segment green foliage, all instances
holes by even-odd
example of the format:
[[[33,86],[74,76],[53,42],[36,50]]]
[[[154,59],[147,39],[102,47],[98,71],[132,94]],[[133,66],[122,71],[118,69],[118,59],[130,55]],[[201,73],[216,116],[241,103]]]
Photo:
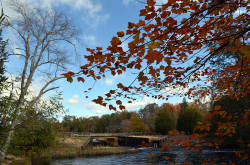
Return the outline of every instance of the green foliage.
[[[122,132],[120,131],[128,132],[128,127],[127,129],[128,124],[121,121],[126,121],[130,119],[131,115],[131,112],[129,112],[123,111],[125,112],[120,112],[104,115],[100,117],[94,116],[86,118],[87,117],[80,117],[78,118],[74,116],[65,116],[61,124],[63,128],[64,132],[91,132],[102,133],[109,132],[107,133],[118,132]]]
[[[15,129],[15,133],[11,141],[11,144],[9,148],[9,152],[16,154],[32,154],[38,153],[44,149],[50,146],[54,143],[55,137],[54,126],[57,121],[55,118],[57,113],[63,112],[63,108],[61,100],[61,94],[52,97],[48,100],[40,101],[37,105],[33,107],[29,106],[28,102],[22,109],[22,114],[15,115],[14,108],[15,110],[16,100],[11,97],[5,97],[1,98],[0,105],[0,133],[7,133],[5,134],[0,134],[0,145],[2,146],[6,137],[6,135],[10,129],[10,127],[14,118],[18,119],[19,123]]]
[[[181,108],[181,111],[183,111],[187,108],[188,104],[185,97],[184,96],[182,103],[180,104]]]
[[[144,132],[145,128],[144,124],[141,118],[140,119],[136,113],[135,113],[133,114],[132,115],[130,121],[130,128],[131,132]]]
[[[160,108],[159,112],[157,112],[155,120],[155,132],[158,133],[162,134],[166,134],[170,131],[175,129],[176,127],[176,120],[174,115],[173,112],[172,113],[168,107],[163,107],[161,108]]]
[[[177,128],[179,131],[183,131],[187,134],[190,134],[194,132],[194,129],[197,123],[197,122],[202,121],[203,117],[203,116],[200,110],[195,106],[186,106],[184,110],[183,108],[181,112],[179,115],[177,122]]]
[[[38,112],[33,109],[33,108],[28,107],[25,109],[25,113],[26,114],[21,117],[21,123],[16,129],[15,134],[11,142],[10,152],[17,154],[31,153],[37,153],[50,146],[54,143],[55,137],[52,126],[53,125],[48,118],[47,119],[43,113],[44,112]]]
[[[14,110],[16,103],[17,102],[10,97],[5,96],[0,98],[0,147],[4,145],[2,144],[5,144],[6,137],[11,125],[11,120],[12,122],[15,116],[14,113]]]

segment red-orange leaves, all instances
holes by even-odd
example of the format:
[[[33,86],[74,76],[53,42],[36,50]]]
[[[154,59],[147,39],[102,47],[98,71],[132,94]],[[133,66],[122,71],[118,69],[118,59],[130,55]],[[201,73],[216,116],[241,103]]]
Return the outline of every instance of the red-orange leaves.
[[[140,9],[140,16],[145,16],[147,14],[147,10],[146,9],[142,9],[141,11]]]
[[[78,82],[83,82],[84,84],[85,80],[85,79],[81,77],[79,77],[77,78]]]
[[[147,64],[154,63],[152,62],[156,61],[158,65],[162,60],[164,56],[163,55],[163,54],[158,51],[154,50],[150,51],[148,51],[148,53],[145,57],[146,60],[147,58]]]
[[[123,37],[124,36],[124,32],[122,30],[121,32],[117,32],[117,36],[119,37]]]
[[[122,44],[122,43],[119,38],[115,37],[113,37],[110,43],[111,43],[112,46],[117,46]]]
[[[144,26],[145,25],[145,21],[143,20],[139,20],[138,24],[136,25],[140,26]]]
[[[162,18],[165,18],[171,14],[170,11],[163,11],[161,15]]]
[[[73,82],[73,78],[71,77],[67,77],[67,81],[71,83]]]
[[[149,6],[154,6],[156,2],[153,0],[147,0],[148,7]]]
[[[122,74],[122,70],[118,70],[117,72],[118,74]]]
[[[120,110],[125,110],[125,106],[121,105],[119,107]]]
[[[222,106],[218,105],[214,107],[214,110],[217,111],[221,109],[221,107]]]
[[[93,100],[91,100],[97,104],[103,105],[103,97],[99,96],[98,97],[98,98]]]
[[[72,76],[76,74],[72,72],[68,72],[64,74],[61,74],[66,78],[68,82],[72,83],[73,81],[73,80]]]
[[[109,108],[111,110],[115,110],[116,112],[116,108],[112,105],[110,103]]]
[[[134,23],[130,22],[128,22],[128,29],[130,29],[134,27],[136,25]]]
[[[122,101],[118,100],[117,99],[116,104],[122,104]]]

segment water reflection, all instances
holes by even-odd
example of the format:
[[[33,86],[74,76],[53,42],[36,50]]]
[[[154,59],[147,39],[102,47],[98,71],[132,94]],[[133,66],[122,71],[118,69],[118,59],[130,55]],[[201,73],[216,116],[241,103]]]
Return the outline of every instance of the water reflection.
[[[193,164],[197,164],[198,165],[202,164],[203,160],[210,158],[211,159],[216,158],[220,158],[219,162],[218,160],[216,164],[223,161],[224,162],[228,162],[228,164],[230,160],[236,162],[239,164],[246,165],[243,163],[237,162],[234,152],[235,151],[229,150],[225,151],[221,151],[203,150],[203,151],[199,153],[189,152],[187,153],[183,151],[185,150],[180,148],[178,149],[174,149],[173,151],[169,152],[163,152],[159,150],[157,150],[145,149],[140,152],[134,154],[116,155],[104,156],[100,157],[86,158],[81,158],[66,160],[55,160],[52,162],[50,162],[50,165],[133,165],[145,165],[151,163],[158,165],[168,164],[169,161],[174,163],[176,165],[182,164],[184,162],[188,161],[192,161]],[[153,153],[157,154],[153,157],[148,157],[147,155]],[[171,157],[169,158],[171,159],[167,161],[164,157],[165,156]]]

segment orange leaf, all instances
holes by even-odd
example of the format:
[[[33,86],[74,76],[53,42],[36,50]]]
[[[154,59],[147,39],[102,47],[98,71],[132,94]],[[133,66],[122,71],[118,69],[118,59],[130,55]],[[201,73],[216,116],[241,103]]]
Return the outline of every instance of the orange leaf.
[[[71,83],[73,82],[73,81],[72,77],[67,77],[67,81]]]
[[[164,156],[165,161],[166,160],[170,160],[170,157],[168,156]]]
[[[122,30],[121,32],[117,32],[117,36],[119,37],[123,37],[124,36],[124,32]]]
[[[248,154],[245,154],[242,158],[242,160],[247,160],[248,158]]]
[[[78,82],[81,82],[79,81],[84,82],[85,82],[84,78],[80,77],[77,78]]]
[[[222,106],[218,105],[214,107],[215,112],[216,111],[221,109],[221,107]]]
[[[122,101],[118,100],[117,99],[116,104],[122,104]]]

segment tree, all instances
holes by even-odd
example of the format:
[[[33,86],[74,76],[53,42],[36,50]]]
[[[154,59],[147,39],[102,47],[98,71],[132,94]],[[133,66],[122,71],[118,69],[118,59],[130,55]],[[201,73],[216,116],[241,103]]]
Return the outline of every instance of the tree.
[[[184,96],[182,103],[180,104],[181,108],[181,111],[184,111],[188,105],[188,104],[185,97]]]
[[[130,121],[130,131],[133,132],[143,132],[145,131],[145,127],[143,122],[141,118],[139,118],[139,116],[135,113],[134,112],[131,116]]]
[[[168,133],[170,131],[175,129],[176,127],[176,120],[174,115],[168,107],[161,107],[159,111],[157,112],[155,120],[155,132],[158,133],[163,134],[163,135]]]
[[[0,158],[0,162],[4,159],[8,147],[14,132],[16,126],[19,122],[16,115],[22,114],[22,107],[29,103],[31,107],[37,103],[46,92],[59,88],[55,86],[51,86],[51,84],[64,77],[59,74],[66,71],[65,70],[69,61],[66,51],[67,47],[65,44],[65,49],[62,49],[61,43],[72,45],[75,37],[77,36],[77,32],[69,20],[64,14],[57,11],[50,12],[37,8],[30,8],[28,4],[22,3],[18,0],[10,1],[10,7],[18,14],[18,18],[10,21],[5,24],[14,33],[21,44],[19,48],[20,53],[13,53],[13,54],[22,58],[23,65],[20,69],[21,71],[19,92],[17,96],[17,101],[13,113],[15,117],[12,122],[12,125],[7,137],[5,145],[1,147]],[[38,75],[47,78],[36,96],[29,100],[27,98],[28,92],[34,78],[38,78]]]
[[[177,128],[179,131],[183,131],[187,134],[192,134],[194,131],[195,127],[197,123],[202,121],[203,116],[199,109],[198,110],[197,106],[191,105],[189,106],[186,107],[186,108],[182,110],[178,117],[177,124]]]
[[[151,103],[153,104],[149,104],[144,107],[144,108],[139,110],[139,114],[140,118],[142,118],[145,125],[146,126],[148,127],[151,132],[154,132],[155,128],[154,127],[154,121],[156,112],[158,108],[158,105],[155,103]]]

